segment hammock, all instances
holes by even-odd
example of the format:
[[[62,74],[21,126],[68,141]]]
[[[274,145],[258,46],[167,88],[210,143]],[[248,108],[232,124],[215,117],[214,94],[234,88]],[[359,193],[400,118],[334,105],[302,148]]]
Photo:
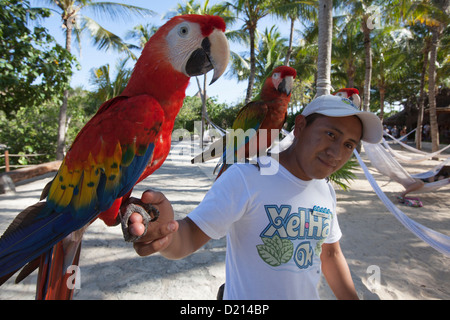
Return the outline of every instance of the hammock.
[[[401,184],[406,188],[416,182],[416,179],[426,179],[435,176],[443,166],[450,162],[450,158],[431,170],[426,172],[414,175],[410,175],[388,151],[380,144],[369,144],[363,142],[365,152],[374,167],[381,173],[389,177],[393,180]],[[423,187],[418,190],[414,192],[428,192],[433,191],[446,185],[450,184],[450,179],[437,180],[439,181],[425,183]]]
[[[415,158],[408,157],[401,154],[392,149],[383,137],[383,143],[387,150],[388,149],[391,154],[400,160],[411,163],[419,162],[430,159],[438,155],[449,148],[450,148],[450,145],[442,149],[432,153],[428,153],[417,149],[410,146],[400,141],[416,130],[415,129],[408,134],[397,139],[391,135],[385,132],[384,134],[400,145],[404,148],[415,153],[421,154],[422,156]]]
[[[449,257],[450,255],[450,237],[426,227],[407,217],[401,210],[396,207],[384,193],[379,186],[360,157],[357,151],[354,149],[354,153],[366,177],[377,195],[391,213],[409,230],[422,240],[438,251]]]

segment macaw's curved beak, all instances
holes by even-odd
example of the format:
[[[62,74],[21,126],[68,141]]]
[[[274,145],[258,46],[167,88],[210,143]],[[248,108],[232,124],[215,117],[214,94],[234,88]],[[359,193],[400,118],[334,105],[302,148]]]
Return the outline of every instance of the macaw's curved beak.
[[[185,67],[186,73],[190,76],[196,76],[205,74],[214,68],[213,78],[210,84],[214,83],[224,72],[228,64],[229,58],[229,49],[228,42],[223,32],[217,29],[215,29],[208,37],[204,38],[201,44],[201,48],[196,49],[191,55],[187,62]]]
[[[277,90],[280,92],[285,93],[289,96],[292,90],[294,81],[294,77],[292,76],[286,76],[281,82],[278,87]]]

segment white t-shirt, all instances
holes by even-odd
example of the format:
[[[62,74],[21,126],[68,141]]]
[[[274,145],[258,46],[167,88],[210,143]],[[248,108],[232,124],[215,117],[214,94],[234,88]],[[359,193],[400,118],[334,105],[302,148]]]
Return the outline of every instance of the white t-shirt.
[[[320,277],[320,261],[321,243],[335,243],[342,237],[336,214],[336,197],[332,186],[325,180],[302,181],[293,175],[275,160],[267,157],[263,157],[259,160],[272,168],[273,174],[266,174],[253,164],[236,164],[230,167],[213,185],[199,206],[187,216],[206,234],[215,240],[227,235],[226,280],[224,299],[319,299],[317,287]]]

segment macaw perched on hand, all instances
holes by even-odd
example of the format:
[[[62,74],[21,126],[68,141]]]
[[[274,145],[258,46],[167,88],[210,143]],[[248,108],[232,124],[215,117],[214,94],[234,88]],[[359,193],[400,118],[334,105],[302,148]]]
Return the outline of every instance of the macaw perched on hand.
[[[360,98],[358,89],[354,88],[343,88],[332,94],[345,98],[347,98],[352,101],[355,106],[360,107],[361,105],[361,98]]]
[[[25,277],[41,263],[36,298],[71,298],[72,292],[65,281],[67,267],[78,262],[82,234],[89,224],[99,216],[109,225],[117,224],[118,216],[126,221],[128,216],[122,217],[127,207],[144,215],[146,220],[155,219],[158,214],[156,209],[149,207],[144,210],[136,208],[135,200],[129,199],[133,186],[152,173],[162,165],[170,150],[172,132],[175,119],[182,105],[190,77],[200,75],[214,69],[213,82],[221,76],[228,64],[229,50],[225,34],[225,22],[218,16],[185,15],[174,17],[162,26],[147,43],[122,94],[102,104],[96,114],[78,134],[53,181],[44,189],[42,201],[26,209],[17,216],[0,239],[0,285],[28,262],[19,278]],[[152,217],[144,211],[152,211]]]
[[[237,116],[232,125],[233,134],[240,134],[236,130],[241,129],[245,135],[235,143],[233,135],[227,133],[223,138],[218,140],[209,147],[209,149],[198,155],[191,160],[192,163],[202,162],[222,156],[217,166],[220,166],[216,179],[230,166],[235,162],[242,160],[244,158],[248,159],[258,154],[260,146],[270,147],[278,135],[272,135],[271,129],[281,130],[286,120],[288,103],[289,103],[294,80],[296,76],[296,70],[290,67],[284,66],[279,66],[273,70],[269,76],[265,79],[260,93],[254,100],[246,105],[238,112]],[[266,137],[266,142],[260,143],[260,139]],[[248,132],[247,129],[253,129]]]

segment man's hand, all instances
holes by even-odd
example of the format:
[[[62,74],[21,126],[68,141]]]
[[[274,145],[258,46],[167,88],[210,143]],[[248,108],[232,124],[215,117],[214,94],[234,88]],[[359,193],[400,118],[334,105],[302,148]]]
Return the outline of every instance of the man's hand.
[[[142,202],[151,204],[158,209],[160,215],[156,221],[150,223],[145,235],[134,243],[134,250],[141,256],[147,256],[164,249],[170,244],[174,232],[178,230],[179,225],[174,219],[174,212],[172,206],[167,198],[160,192],[149,190],[143,193],[141,199]],[[141,215],[134,213],[130,216],[128,229],[130,233],[136,236],[141,236],[145,229]]]

